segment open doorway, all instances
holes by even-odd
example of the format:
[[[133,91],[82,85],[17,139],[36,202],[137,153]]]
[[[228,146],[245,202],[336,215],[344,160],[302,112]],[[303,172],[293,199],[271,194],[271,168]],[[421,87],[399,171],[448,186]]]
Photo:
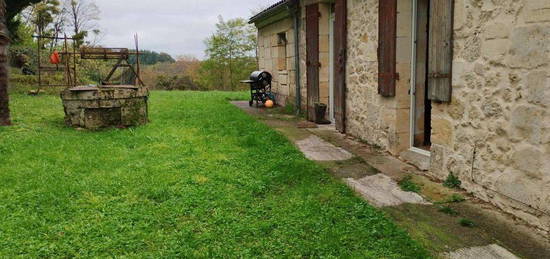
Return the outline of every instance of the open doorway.
[[[431,116],[432,104],[428,97],[428,71],[429,49],[429,26],[430,0],[413,0],[413,28],[412,32],[413,36],[413,44],[411,68],[412,69],[411,88],[411,108],[410,117],[411,138],[410,142],[412,149],[419,151],[430,151],[431,147],[431,135],[432,125]]]

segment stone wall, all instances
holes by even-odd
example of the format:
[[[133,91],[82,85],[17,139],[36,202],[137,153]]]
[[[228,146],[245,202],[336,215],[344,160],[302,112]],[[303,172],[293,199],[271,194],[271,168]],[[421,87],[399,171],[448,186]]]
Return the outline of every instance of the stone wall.
[[[259,67],[272,73],[274,77],[273,90],[277,97],[278,105],[284,105],[288,102],[294,105],[296,96],[295,57],[294,23],[292,15],[286,18],[272,23],[259,29],[258,35]],[[320,64],[321,62],[320,75],[320,101],[328,104],[329,100],[329,26],[330,4],[325,3],[321,0],[306,0],[301,3],[301,10],[299,40],[300,63],[301,103],[302,110],[305,111],[307,103],[307,75],[306,56],[307,52],[306,45],[306,19],[305,6],[311,4],[319,3],[321,18],[319,22]],[[281,57],[281,52],[277,42],[278,33],[286,32],[286,36],[288,41],[286,49],[287,65],[287,70],[278,71],[278,61]]]
[[[378,0],[348,0],[348,45],[347,74],[346,125],[347,133],[357,137],[373,145],[378,146],[396,155],[403,150],[408,143],[408,112],[409,100],[408,95],[410,72],[410,52],[399,53],[397,71],[400,75],[396,88],[396,97],[390,98],[383,97],[378,94],[378,59],[377,55],[378,41]],[[410,44],[410,29],[406,26],[407,20],[410,25],[410,12],[399,12],[398,35],[398,45]],[[398,1],[398,8],[409,5],[403,1]]]
[[[259,29],[258,34],[258,43],[259,69],[268,71],[273,75],[272,90],[275,94],[277,99],[277,103],[284,106],[288,102],[295,103],[295,59],[295,46],[293,24],[293,18],[289,17]],[[284,34],[286,38],[286,43],[280,42],[280,34]]]
[[[453,101],[449,104],[433,103],[432,124],[431,176],[444,180],[451,171],[461,178],[464,188],[484,200],[488,201],[546,231],[550,230],[550,101],[550,0],[495,0],[491,1],[473,0],[455,0],[453,78]],[[384,98],[377,94],[378,0],[348,0],[348,20],[347,129],[349,134],[396,154],[409,147],[409,98],[411,45],[410,40],[410,1],[398,1],[397,56],[397,71],[400,75],[396,88],[396,97]]]
[[[432,118],[431,176],[443,180],[452,172],[462,180],[464,188],[484,200],[492,203],[543,230],[550,231],[550,23],[550,0],[455,0],[453,70],[452,74],[453,96],[451,103],[433,103]],[[378,75],[378,0],[348,0],[348,30],[346,124],[347,133],[396,155],[408,149],[410,144],[409,113],[410,109],[411,49],[411,1],[398,0],[397,49],[397,71],[400,77],[396,85],[396,96],[391,98],[382,97],[377,93]],[[291,18],[260,29],[260,61],[263,68],[273,68],[273,35],[282,30],[286,30],[289,43],[293,37]],[[302,108],[305,108],[307,98],[305,8],[301,8],[300,45],[301,90]],[[293,96],[294,78],[292,73],[288,90],[276,88],[279,94]],[[320,1],[314,0],[304,0],[302,6]],[[286,53],[294,53],[293,43]],[[289,68],[295,64],[291,60]]]
[[[434,104],[433,119],[432,175],[442,180],[451,172],[457,174],[464,183],[464,187],[484,200],[489,201],[525,220],[546,230],[550,230],[550,111],[550,0],[501,0],[497,1],[455,0],[453,78],[453,100],[451,104]]]

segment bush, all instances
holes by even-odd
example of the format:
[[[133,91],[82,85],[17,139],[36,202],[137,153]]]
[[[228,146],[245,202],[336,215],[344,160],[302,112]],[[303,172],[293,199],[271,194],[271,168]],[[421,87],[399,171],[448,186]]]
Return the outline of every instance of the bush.
[[[37,68],[37,53],[35,48],[24,46],[10,46],[8,54],[10,66],[17,68],[21,68],[27,64],[34,72]]]
[[[204,90],[188,76],[180,76],[176,75],[172,76],[162,74],[157,76],[156,79],[155,89],[172,91],[173,90]]]

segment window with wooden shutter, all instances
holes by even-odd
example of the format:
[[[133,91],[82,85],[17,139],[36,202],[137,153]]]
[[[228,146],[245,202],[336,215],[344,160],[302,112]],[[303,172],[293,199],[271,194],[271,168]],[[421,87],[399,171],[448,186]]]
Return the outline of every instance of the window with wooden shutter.
[[[386,97],[391,97],[395,96],[396,78],[397,80],[396,67],[396,46],[397,12],[397,0],[379,0],[379,37],[378,56],[379,74],[378,78],[379,82],[378,89],[379,94]]]
[[[433,101],[444,102],[450,102],[452,93],[452,70],[453,46],[452,42],[453,28],[453,20],[454,0],[432,0],[430,7],[429,50],[428,63],[428,98]]]

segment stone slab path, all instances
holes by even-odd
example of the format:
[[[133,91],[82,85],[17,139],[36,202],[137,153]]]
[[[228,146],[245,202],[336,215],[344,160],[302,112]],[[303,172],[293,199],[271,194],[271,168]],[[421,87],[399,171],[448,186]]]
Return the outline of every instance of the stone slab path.
[[[396,182],[386,175],[378,174],[377,175],[369,176],[357,180],[352,178],[345,179],[346,184],[356,191],[372,205],[378,207],[397,206],[406,203],[429,205],[431,203],[426,202],[421,196],[416,193],[403,191]]]
[[[519,258],[504,248],[495,244],[491,244],[493,245],[475,247],[465,248],[452,252],[443,254],[443,258],[454,259],[472,259],[476,258],[483,259],[519,259]]]
[[[296,144],[298,147],[305,155],[308,159],[316,161],[333,161],[350,160],[354,156],[349,152],[341,148],[335,146],[314,135],[312,135],[307,138],[302,140],[297,141]]]
[[[287,137],[309,158],[324,167],[335,177],[341,180],[372,205],[378,207],[435,255],[441,258],[486,258],[490,259],[497,258],[507,259],[516,258],[515,254],[523,258],[550,258],[550,241],[533,232],[531,228],[518,223],[515,219],[504,214],[494,207],[470,198],[467,193],[442,187],[441,183],[432,181],[426,177],[415,167],[374,147],[337,132],[333,126],[320,126],[310,125],[301,119],[285,113],[283,108],[270,109],[249,107],[247,101],[231,102],[239,108]],[[421,187],[420,194],[403,192],[396,183],[406,176],[412,176],[412,181]],[[459,203],[445,203],[454,193],[467,197],[466,201]],[[468,228],[461,226],[458,221],[463,218],[469,219],[476,223],[474,227]],[[449,207],[457,211],[459,215],[449,215],[439,211],[443,207]],[[432,201],[435,205],[425,205]]]

